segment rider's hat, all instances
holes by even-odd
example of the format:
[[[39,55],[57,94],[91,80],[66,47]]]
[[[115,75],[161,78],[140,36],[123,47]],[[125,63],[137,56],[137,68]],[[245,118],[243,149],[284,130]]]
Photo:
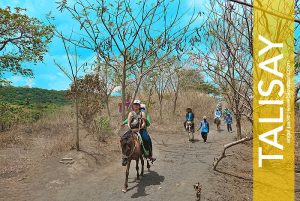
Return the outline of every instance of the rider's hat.
[[[141,105],[141,101],[139,100],[134,100],[133,104],[136,104]]]
[[[140,105],[142,109],[146,109],[146,105],[144,104],[140,104]]]
[[[207,119],[207,117],[205,116],[203,116],[203,119]]]

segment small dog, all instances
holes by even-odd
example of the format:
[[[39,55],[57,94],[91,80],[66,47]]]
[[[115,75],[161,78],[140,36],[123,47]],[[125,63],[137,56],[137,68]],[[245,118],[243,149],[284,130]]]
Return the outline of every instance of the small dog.
[[[196,192],[196,201],[200,201],[201,197],[202,184],[201,186],[199,182],[197,183],[196,183],[193,185],[194,189]]]

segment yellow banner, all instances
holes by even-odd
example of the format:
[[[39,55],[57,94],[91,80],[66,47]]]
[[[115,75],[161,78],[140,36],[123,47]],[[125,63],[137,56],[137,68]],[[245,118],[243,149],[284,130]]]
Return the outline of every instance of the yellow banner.
[[[294,201],[294,0],[254,0],[253,43],[254,60],[253,71],[253,89],[254,91],[253,104],[254,111],[253,116],[253,136],[253,201]]]

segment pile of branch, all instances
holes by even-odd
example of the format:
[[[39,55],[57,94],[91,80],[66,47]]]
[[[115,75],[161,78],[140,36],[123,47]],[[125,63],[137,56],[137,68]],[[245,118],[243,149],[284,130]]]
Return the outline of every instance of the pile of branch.
[[[218,157],[214,158],[213,166],[213,170],[216,170],[217,166],[222,159],[228,156],[232,156],[234,154],[226,154],[226,150],[231,147],[244,142],[249,141],[253,139],[252,135],[251,137],[249,137],[243,138],[237,141],[232,142],[228,144],[224,145],[224,148],[222,154]]]

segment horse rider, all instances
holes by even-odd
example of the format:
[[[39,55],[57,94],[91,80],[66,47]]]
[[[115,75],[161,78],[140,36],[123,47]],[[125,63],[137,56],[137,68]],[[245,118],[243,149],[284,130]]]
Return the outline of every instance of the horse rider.
[[[222,103],[220,101],[217,105],[216,109],[218,109],[221,113],[222,116]]]
[[[143,146],[145,145],[147,150],[143,149],[145,157],[150,159],[153,163],[156,159],[152,156],[152,142],[150,136],[147,131],[147,127],[150,126],[150,120],[149,115],[147,119],[145,111],[145,107],[144,105],[142,110],[141,105],[141,101],[139,100],[134,100],[133,104],[132,105],[132,111],[128,114],[128,118],[123,122],[123,125],[127,124],[130,130],[135,133],[139,133],[142,139]]]
[[[217,108],[215,112],[214,119],[215,124],[216,123],[216,119],[219,118],[220,119],[222,115],[221,111]]]
[[[192,133],[193,133],[195,132],[194,127],[194,113],[193,113],[191,108],[187,108],[186,111],[186,119],[184,123],[184,126],[186,130],[188,130],[187,123],[188,122],[192,123],[191,124]]]

